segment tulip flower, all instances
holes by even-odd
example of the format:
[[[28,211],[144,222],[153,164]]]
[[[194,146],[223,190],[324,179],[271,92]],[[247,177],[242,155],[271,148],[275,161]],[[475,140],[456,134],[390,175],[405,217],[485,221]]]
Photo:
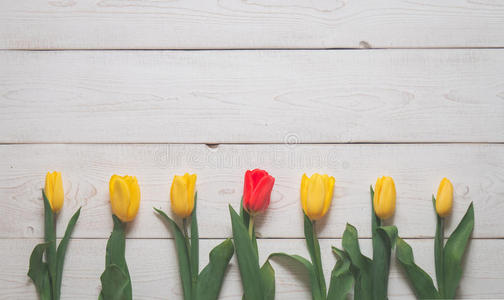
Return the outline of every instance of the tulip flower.
[[[247,170],[245,174],[244,184],[243,201],[243,207],[249,214],[253,215],[259,212],[266,210],[269,205],[270,201],[271,192],[275,181],[275,178],[269,175],[266,171],[258,169],[251,170]]]
[[[129,175],[123,176],[113,175],[110,180],[109,185],[110,198],[113,214],[117,216],[122,222],[129,222],[133,220],[138,212],[140,201],[140,189],[136,177],[128,176]]]
[[[176,215],[182,218],[182,228],[161,209],[153,208],[172,227],[174,235],[176,249],[179,261],[179,270],[181,282],[182,295],[184,300],[217,300],[229,262],[234,253],[234,247],[231,239],[227,239],[223,242],[212,249],[209,255],[210,261],[206,267],[200,272],[199,263],[199,240],[197,215],[197,194],[195,191],[195,186],[197,175],[187,173],[182,176],[175,175],[172,182],[170,194],[171,204],[171,208]],[[191,216],[189,227],[187,224],[188,216]],[[190,237],[187,228],[190,227]]]
[[[242,203],[239,214],[229,204],[233,236],[236,252],[238,264],[242,280],[242,285],[244,293],[242,299],[255,299],[259,300],[268,299],[274,299],[275,284],[274,279],[274,270],[267,259],[261,268],[259,264],[258,245],[254,225],[254,219],[257,214],[266,210],[269,205],[271,194],[275,179],[263,170],[255,169],[246,171],[244,179],[244,188],[243,192]]]
[[[371,214],[372,259],[364,256],[360,251],[357,228],[347,223],[345,231],[343,235],[342,242],[343,249],[349,254],[352,268],[352,273],[359,274],[359,278],[354,285],[354,295],[360,295],[358,299],[388,299],[388,282],[390,266],[390,256],[398,234],[397,226],[391,225],[383,226],[382,221],[392,216],[395,210],[396,194],[395,185],[392,177],[382,176],[377,179],[374,190],[370,185],[370,198],[372,207]]]
[[[309,219],[313,221],[321,219],[327,212],[331,204],[335,181],[334,177],[326,175],[321,175],[315,172],[310,178],[303,174],[301,182],[301,201],[304,212],[309,218]]]
[[[42,192],[42,197],[44,205],[44,243],[39,244],[34,248],[30,257],[28,275],[32,279],[41,300],[42,299],[59,300],[61,296],[61,287],[63,276],[63,268],[67,247],[70,241],[71,235],[80,215],[80,207],[74,214],[69,221],[64,235],[58,246],[56,236],[57,221],[56,214],[60,211],[64,202],[64,194],[62,182],[61,173],[55,171],[47,174],[45,180],[45,186]]]
[[[55,171],[51,173],[49,171],[46,176],[44,192],[49,202],[51,209],[54,213],[58,213],[61,209],[63,205],[64,201],[64,193],[61,174],[60,172]]]
[[[419,266],[415,264],[414,260],[413,249],[406,241],[398,237],[396,241],[396,256],[400,265],[405,271],[405,273],[418,299],[457,299],[456,294],[459,289],[460,280],[463,276],[463,266],[462,262],[471,237],[471,233],[474,228],[474,210],[472,201],[467,209],[465,214],[455,229],[447,239],[445,237],[445,217],[451,213],[453,202],[453,185],[447,178],[443,178],[439,186],[436,197],[432,196],[433,207],[436,215],[436,227],[434,239],[434,253],[435,271],[437,286],[434,286],[434,281],[432,277]]]
[[[435,206],[437,214],[441,217],[446,217],[451,213],[453,202],[453,186],[451,182],[447,178],[443,178],[439,186],[436,199]]]
[[[393,214],[395,209],[396,195],[395,185],[393,179],[387,176],[383,176],[380,178],[378,178],[375,187],[373,202],[375,213],[380,219],[384,220],[390,218]]]
[[[110,201],[113,214],[112,217],[114,225],[106,247],[106,258],[105,269],[100,278],[102,287],[98,300],[113,299],[117,299],[132,300],[132,289],[131,280],[125,257],[126,231],[126,224],[134,219],[138,212],[140,201],[140,188],[135,176],[125,176],[113,175],[110,179],[109,183]]]
[[[334,247],[332,249],[337,258],[337,262],[332,272],[328,291],[326,286],[321,257],[320,247],[315,226],[317,220],[321,219],[327,212],[331,204],[335,181],[334,177],[316,173],[309,177],[304,173],[301,180],[300,195],[301,203],[304,213],[304,231],[306,244],[311,261],[299,255],[294,255],[281,252],[271,254],[269,258],[280,257],[286,258],[297,263],[301,262],[305,265],[309,275],[312,294],[312,299],[346,299],[351,287],[353,284],[353,277],[350,270],[350,261],[348,255],[343,251]]]
[[[172,183],[170,195],[171,201],[171,207],[174,213],[180,217],[185,218],[191,215],[194,207],[195,191],[195,186],[197,175],[195,174],[191,175],[187,173],[182,176],[175,175]]]

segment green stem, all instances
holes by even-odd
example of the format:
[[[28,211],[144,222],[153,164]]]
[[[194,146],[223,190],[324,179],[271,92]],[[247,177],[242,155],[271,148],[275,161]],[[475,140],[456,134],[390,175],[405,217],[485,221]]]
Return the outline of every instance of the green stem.
[[[440,276],[438,277],[442,277],[438,281],[438,287],[441,297],[445,297],[444,285],[444,218],[440,217],[440,220],[439,225],[440,223],[439,234],[440,234],[438,242],[440,243],[437,250],[439,252],[437,256],[437,260],[435,263],[437,268],[439,268]]]
[[[317,241],[315,225],[316,227],[316,222],[314,219],[312,222],[313,245],[314,257],[315,258],[313,262],[312,260],[312,263],[316,270],[316,274],[319,284],[319,286],[321,290],[321,294],[323,294],[319,275],[320,275],[318,268],[317,246]],[[320,257],[320,252],[319,255]]]
[[[53,286],[53,296],[55,300],[60,300],[60,292],[58,289],[57,284],[59,273],[58,275],[57,268],[58,263],[57,260],[57,252],[56,233],[56,227],[57,215],[55,214],[53,215],[54,235],[55,233],[54,240],[54,246],[53,244],[54,249],[53,250],[56,254],[56,260],[54,264],[55,271],[54,269],[53,273],[54,272],[55,279],[54,277],[54,282],[52,282]]]
[[[185,240],[186,245],[189,256],[191,252],[190,249],[189,237],[187,229],[187,222],[186,218],[183,218],[182,222],[183,224],[183,229]]]
[[[56,293],[57,271],[56,232],[56,218],[50,206],[50,204],[44,192],[43,191],[44,207],[44,228],[45,242],[49,242],[49,246],[46,251],[46,258],[48,266],[49,277],[51,289],[51,298],[56,299],[57,295]]]
[[[316,229],[316,221],[311,221],[313,249],[312,261],[320,290],[320,292],[322,299],[326,299],[327,293],[325,280],[322,267],[321,255],[320,251],[320,247],[317,236]]]
[[[191,295],[189,299],[193,299],[192,297],[196,296],[193,293],[195,287],[195,283],[193,279],[192,269],[191,262],[192,264],[191,253],[191,246],[189,241],[189,237],[187,229],[187,218],[183,218],[182,221],[184,237],[185,242],[187,250],[187,254],[189,259],[189,271],[191,279],[191,285],[190,289],[191,291]]]
[[[250,215],[249,220],[249,226],[248,231],[250,240],[252,240],[253,234],[254,220],[254,216],[252,215]]]
[[[373,257],[372,274],[373,282],[372,280],[373,299],[382,300],[387,299],[387,281],[388,273],[389,272],[385,273],[389,266],[386,263],[386,250],[384,246],[383,242],[378,234],[377,229],[381,226],[382,220],[376,216],[375,221],[372,227],[372,239]]]

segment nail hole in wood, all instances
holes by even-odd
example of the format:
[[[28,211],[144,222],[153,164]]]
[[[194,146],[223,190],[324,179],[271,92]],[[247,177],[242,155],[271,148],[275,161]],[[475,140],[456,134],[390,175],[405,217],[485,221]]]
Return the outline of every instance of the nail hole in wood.
[[[359,45],[361,49],[362,48],[367,49],[371,49],[372,47],[368,42],[364,41],[360,41]]]

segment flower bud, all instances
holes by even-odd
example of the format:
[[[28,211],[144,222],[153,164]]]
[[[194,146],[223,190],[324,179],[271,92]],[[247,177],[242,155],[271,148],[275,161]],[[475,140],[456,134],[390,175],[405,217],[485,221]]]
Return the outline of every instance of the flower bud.
[[[438,189],[437,194],[435,205],[437,214],[441,217],[446,217],[451,213],[453,202],[453,186],[451,182],[447,178],[443,178],[440,184]]]
[[[390,218],[393,214],[395,210],[396,196],[396,191],[394,182],[392,178],[387,176],[383,176],[377,179],[374,192],[373,203],[375,213],[380,219],[384,220]]]
[[[321,219],[327,212],[331,204],[335,181],[334,177],[326,175],[322,175],[315,173],[310,178],[303,174],[301,182],[301,201],[304,212],[312,221]]]
[[[248,213],[253,214],[266,210],[269,205],[270,201],[271,194],[275,179],[266,172],[265,170],[255,169],[251,171],[247,170],[245,174],[244,184],[243,203],[243,207]]]
[[[110,200],[113,214],[117,216],[122,222],[129,222],[134,219],[138,212],[140,201],[140,189],[136,177],[126,175],[124,176],[113,175],[110,180],[109,184]]]
[[[61,174],[60,172],[55,171],[51,173],[49,171],[46,176],[44,192],[53,212],[58,213],[61,209],[63,205],[64,201],[64,193]]]
[[[191,175],[187,173],[182,176],[175,175],[172,183],[170,195],[171,201],[171,207],[174,213],[180,217],[185,218],[191,215],[194,208],[195,186],[197,175],[195,174]]]

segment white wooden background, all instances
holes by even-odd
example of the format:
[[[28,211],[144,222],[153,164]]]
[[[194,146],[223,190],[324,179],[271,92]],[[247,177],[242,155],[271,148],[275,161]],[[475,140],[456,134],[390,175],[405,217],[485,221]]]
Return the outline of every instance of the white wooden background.
[[[60,238],[72,213],[80,206],[84,207],[68,250],[62,289],[62,299],[96,299],[100,289],[99,277],[104,267],[105,245],[112,226],[108,201],[108,180],[113,173],[136,175],[141,185],[142,201],[137,219],[129,226],[127,252],[135,299],[182,299],[174,244],[170,231],[153,212],[152,206],[169,210],[169,191],[172,175],[195,171],[198,175],[201,262],[206,265],[208,250],[231,234],[227,203],[239,208],[244,170],[260,166],[277,178],[270,208],[257,223],[261,261],[274,250],[306,255],[298,193],[301,173],[324,172],[336,177],[335,197],[330,211],[318,227],[327,278],[335,260],[329,246],[339,246],[346,221],[358,226],[364,253],[370,255],[369,186],[382,174],[393,176],[398,190],[397,210],[392,222],[413,247],[417,263],[434,275],[433,250],[434,217],[430,198],[442,177],[449,177],[455,185],[455,206],[447,230],[452,231],[472,200],[475,207],[475,228],[465,262],[465,271],[458,294],[462,298],[504,298],[504,51],[504,5],[500,0],[455,1],[273,0],[229,0],[189,1],[126,0],[79,1],[75,0],[28,1],[0,0],[0,299],[38,299],[27,274],[30,251],[43,237],[43,214],[40,193],[46,171],[62,170],[67,201],[57,221]],[[309,299],[309,288],[301,282],[302,270],[283,261],[275,260],[277,299]],[[389,291],[391,300],[414,298],[404,275],[392,260]],[[236,259],[232,260],[220,298],[240,300],[241,286]]]

